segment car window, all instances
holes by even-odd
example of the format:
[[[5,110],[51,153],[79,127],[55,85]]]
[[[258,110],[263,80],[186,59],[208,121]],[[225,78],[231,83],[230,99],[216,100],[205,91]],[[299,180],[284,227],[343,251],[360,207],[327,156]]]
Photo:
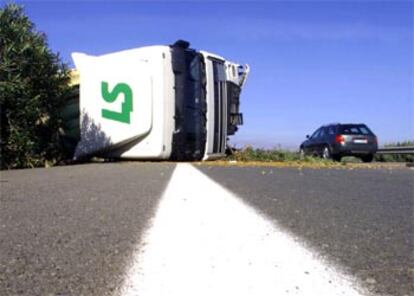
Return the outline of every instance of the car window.
[[[328,129],[328,135],[335,135],[335,130],[333,126],[329,126]]]
[[[361,132],[361,133],[365,135],[369,135],[370,133],[370,131],[365,127],[361,127],[359,128]]]
[[[326,128],[322,128],[320,131],[319,136],[318,134],[318,138],[322,138],[325,137],[326,133]]]
[[[370,135],[373,133],[364,125],[342,125],[341,128],[341,133],[345,134],[356,135]]]
[[[359,133],[359,129],[355,127],[348,127],[350,128],[345,128],[344,131],[344,133],[354,134],[358,134]]]
[[[320,134],[321,129],[319,129],[315,131],[310,138],[313,139],[315,139],[319,137],[319,132]]]

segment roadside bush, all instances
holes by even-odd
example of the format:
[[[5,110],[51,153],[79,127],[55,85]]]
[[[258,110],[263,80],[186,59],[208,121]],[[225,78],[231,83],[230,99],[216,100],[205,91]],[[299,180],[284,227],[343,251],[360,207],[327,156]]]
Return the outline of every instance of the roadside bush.
[[[280,149],[270,149],[254,148],[249,146],[239,150],[233,150],[227,157],[228,160],[234,160],[242,162],[297,162],[320,163],[330,164],[334,161],[331,160],[325,160],[319,157],[309,156],[301,157],[299,153]],[[381,162],[414,162],[414,154],[396,154],[390,155],[376,154],[374,160]],[[414,146],[414,141],[403,141],[405,142],[392,143],[384,145],[384,147],[393,147]],[[342,157],[342,163],[355,162],[361,162],[360,158],[352,157]]]
[[[318,157],[314,157],[310,156],[301,157],[299,153],[286,150],[276,149],[266,149],[247,147],[241,150],[235,151],[226,158],[229,160],[234,160],[244,162],[254,161],[263,162],[292,162],[296,161],[309,162],[327,162],[325,163],[332,162],[329,160],[325,160]]]
[[[387,155],[381,154],[377,154],[375,155],[375,159],[376,161],[385,162],[414,162],[414,155],[412,154],[385,154]],[[392,143],[384,145],[384,147],[399,147],[414,146],[414,141],[404,141],[402,142]]]
[[[60,61],[59,56],[51,51],[48,47],[45,35],[37,31],[34,25],[24,13],[23,8],[15,4],[8,4],[0,10],[0,141],[1,169],[42,166],[57,163],[62,157],[62,150],[59,141],[59,131],[62,125],[59,113],[68,90],[68,71],[66,66]]]
[[[249,147],[240,151],[236,151],[231,157],[235,160],[242,161],[284,161],[299,160],[299,154],[287,151],[277,150],[256,149]]]

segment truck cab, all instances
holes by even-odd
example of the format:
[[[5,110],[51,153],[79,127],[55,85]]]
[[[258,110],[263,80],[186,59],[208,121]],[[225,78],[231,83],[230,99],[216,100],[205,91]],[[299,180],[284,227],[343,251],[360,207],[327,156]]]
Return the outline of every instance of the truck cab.
[[[191,49],[188,42],[180,40],[169,46],[151,46],[122,51],[99,56],[92,56],[81,53],[72,54],[79,76],[79,119],[80,139],[73,154],[76,159],[94,156],[130,159],[166,159],[182,161],[209,160],[224,156],[228,137],[234,134],[243,122],[243,117],[239,111],[241,90],[246,80],[249,70],[248,66],[231,62],[217,55],[208,52]]]

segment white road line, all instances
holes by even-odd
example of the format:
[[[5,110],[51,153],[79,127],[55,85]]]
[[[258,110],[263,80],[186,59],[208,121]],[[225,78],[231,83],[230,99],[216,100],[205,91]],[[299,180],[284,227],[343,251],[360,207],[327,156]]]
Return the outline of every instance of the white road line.
[[[160,203],[152,225],[143,238],[138,248],[121,290],[122,296],[153,296],[235,295],[239,296],[250,295],[260,296],[265,295],[315,295],[319,296],[352,295],[368,295],[358,286],[356,281],[341,273],[334,267],[325,262],[276,225],[268,220],[231,193],[188,164],[178,164]]]

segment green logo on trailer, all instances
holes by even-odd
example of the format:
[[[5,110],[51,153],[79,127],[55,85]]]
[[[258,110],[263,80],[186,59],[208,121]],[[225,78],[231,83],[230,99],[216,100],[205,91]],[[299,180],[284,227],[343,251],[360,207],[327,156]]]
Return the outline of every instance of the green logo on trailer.
[[[116,121],[129,124],[130,122],[130,115],[133,110],[133,96],[132,91],[129,85],[125,83],[120,83],[116,84],[112,91],[109,91],[108,83],[103,81],[101,83],[101,93],[103,98],[106,102],[111,103],[115,102],[119,95],[122,94],[124,95],[124,102],[122,103],[121,112],[106,109],[102,109],[102,117],[105,118]]]

